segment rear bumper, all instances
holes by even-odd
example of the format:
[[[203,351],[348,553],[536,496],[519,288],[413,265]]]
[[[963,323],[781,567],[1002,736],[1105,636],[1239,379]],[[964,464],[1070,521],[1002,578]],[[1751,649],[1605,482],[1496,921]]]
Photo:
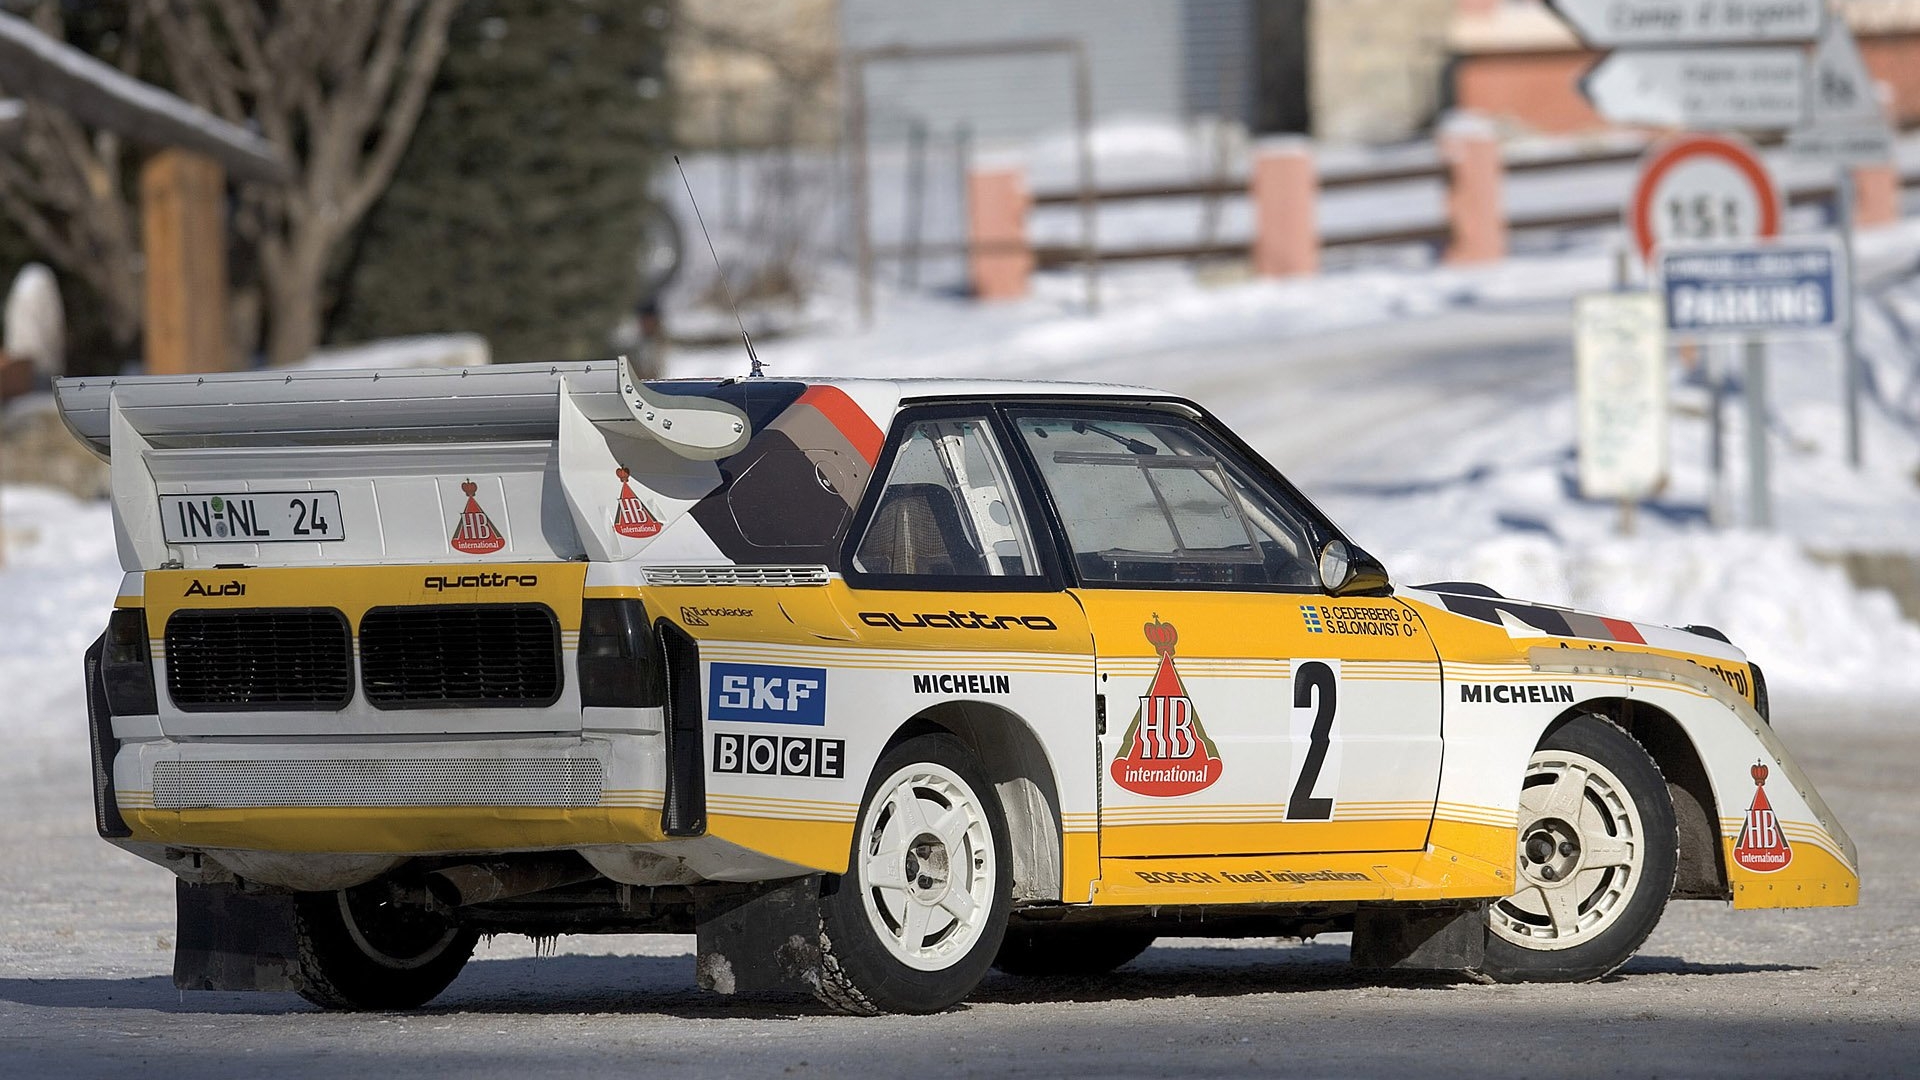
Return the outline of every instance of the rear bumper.
[[[537,850],[580,846],[655,843],[666,839],[660,825],[663,778],[658,734],[490,737],[425,741],[304,741],[276,743],[157,739],[121,745],[114,760],[112,793],[131,840],[197,850],[236,849],[293,853],[429,854]]]

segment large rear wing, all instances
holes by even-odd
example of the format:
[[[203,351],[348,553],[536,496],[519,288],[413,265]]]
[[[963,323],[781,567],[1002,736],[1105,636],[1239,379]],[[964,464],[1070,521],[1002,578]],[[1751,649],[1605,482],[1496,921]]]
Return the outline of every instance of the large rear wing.
[[[644,546],[669,553],[652,541],[722,480],[714,462],[740,451],[756,435],[746,413],[717,394],[718,381],[641,383],[622,360],[461,368],[285,371],[58,380],[54,391],[63,420],[74,434],[111,464],[116,536],[125,569],[462,560],[476,550],[510,559],[627,559]],[[691,536],[693,555],[717,556],[710,543]],[[291,517],[284,531],[260,520],[275,514]]]
[[[113,454],[113,415],[116,408],[149,447],[163,449],[385,442],[491,442],[555,438],[562,394],[582,419],[631,435],[651,437],[684,458],[714,460],[742,447],[749,437],[744,414],[708,397],[672,394],[673,385],[635,382],[624,359],[451,368],[235,372],[198,375],[62,378],[54,385],[57,403],[67,428],[103,459]]]

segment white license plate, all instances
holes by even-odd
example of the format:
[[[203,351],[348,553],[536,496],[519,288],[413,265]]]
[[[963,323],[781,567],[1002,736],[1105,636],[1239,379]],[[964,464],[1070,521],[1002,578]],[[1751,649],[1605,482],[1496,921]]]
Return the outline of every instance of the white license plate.
[[[164,537],[167,543],[225,543],[291,541],[328,541],[346,538],[338,495],[336,491],[290,491],[164,495],[160,497]]]

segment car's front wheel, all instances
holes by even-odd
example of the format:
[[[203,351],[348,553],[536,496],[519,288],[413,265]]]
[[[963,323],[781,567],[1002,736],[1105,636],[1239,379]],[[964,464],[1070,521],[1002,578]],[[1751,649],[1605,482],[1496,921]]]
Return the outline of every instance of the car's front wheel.
[[[1520,799],[1516,892],[1489,906],[1484,974],[1500,981],[1584,981],[1602,977],[1628,960],[1652,932],[1672,891],[1678,861],[1675,819],[1666,784],[1656,764],[1637,741],[1601,715],[1578,716],[1548,734],[1530,760]]]
[[[393,903],[379,883],[338,892],[300,894],[295,900],[294,927],[299,955],[293,978],[297,990],[306,1000],[326,1008],[354,1010],[399,1010],[420,1007],[441,993],[468,963],[477,942],[477,932],[457,926],[429,909]]]
[[[955,1005],[980,982],[1001,946],[1011,903],[1011,861],[1007,828],[999,799],[962,741],[945,732],[909,738],[880,757],[857,823],[848,873],[829,879],[821,904],[823,962],[817,996],[842,1011],[864,1014],[884,1012],[929,1013]]]

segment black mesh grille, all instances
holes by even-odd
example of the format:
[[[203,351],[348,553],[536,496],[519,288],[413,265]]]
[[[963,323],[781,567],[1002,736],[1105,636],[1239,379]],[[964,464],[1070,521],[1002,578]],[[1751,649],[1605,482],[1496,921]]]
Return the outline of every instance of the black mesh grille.
[[[370,609],[360,622],[360,644],[363,687],[368,701],[378,708],[488,707],[540,707],[557,701],[561,686],[559,627],[553,612],[543,605],[488,605],[395,607]]]
[[[347,620],[340,611],[324,608],[283,608],[271,609],[215,610],[189,609],[173,612],[164,632],[168,690],[174,705],[185,712],[208,711],[342,709],[350,699],[352,686],[351,645]]]

